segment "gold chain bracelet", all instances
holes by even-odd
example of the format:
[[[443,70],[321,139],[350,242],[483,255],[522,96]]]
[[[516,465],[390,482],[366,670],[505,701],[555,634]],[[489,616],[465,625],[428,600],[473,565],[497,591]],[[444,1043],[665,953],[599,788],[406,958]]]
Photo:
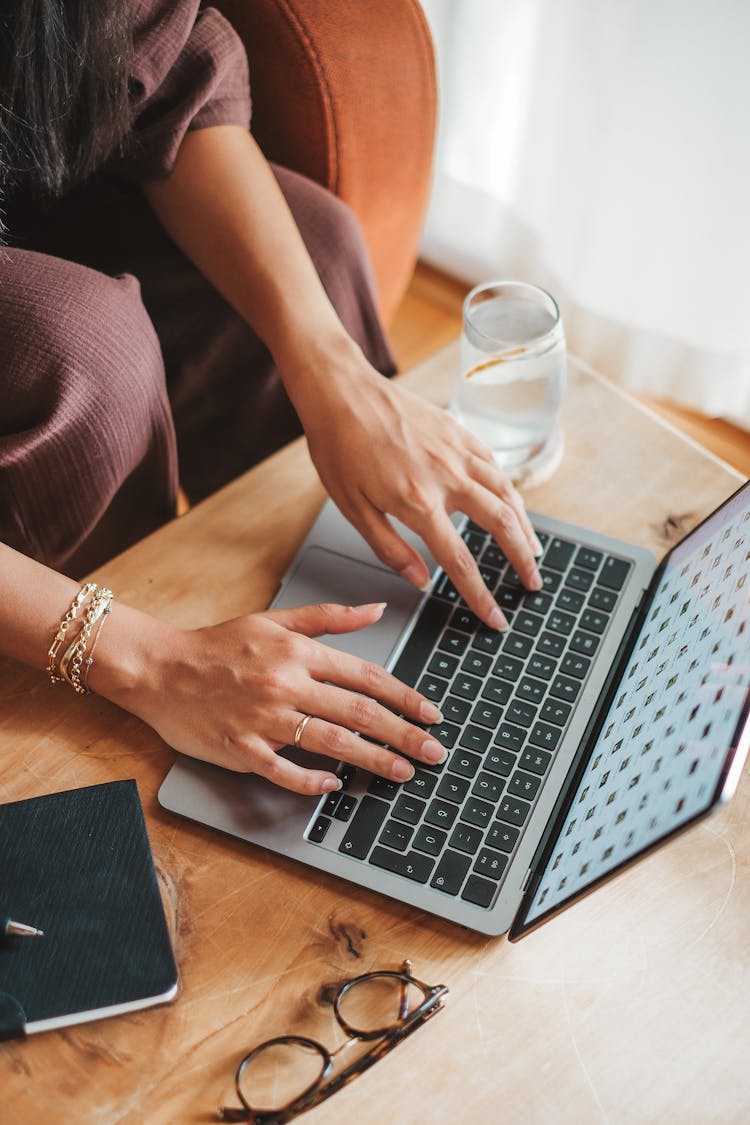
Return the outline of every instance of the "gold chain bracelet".
[[[88,607],[79,633],[60,659],[60,672],[65,681],[79,694],[89,694],[90,690],[85,683],[81,681],[81,671],[91,633],[97,621],[111,611],[111,604],[114,596],[112,591],[104,586],[96,590]],[[94,656],[90,654],[87,660],[86,680]],[[98,640],[98,632],[94,646]]]
[[[48,659],[47,672],[52,683],[61,682],[63,678],[59,671],[58,664],[58,657],[68,629],[72,621],[77,617],[79,609],[86,600],[97,588],[95,583],[86,583],[80,590],[69,606],[59,625],[48,652]]]

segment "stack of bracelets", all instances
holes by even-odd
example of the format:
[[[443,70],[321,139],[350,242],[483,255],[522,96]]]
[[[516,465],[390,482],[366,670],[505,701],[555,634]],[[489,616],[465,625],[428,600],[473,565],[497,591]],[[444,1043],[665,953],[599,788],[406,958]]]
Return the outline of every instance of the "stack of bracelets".
[[[90,668],[93,662],[93,654],[106,617],[110,613],[113,597],[112,591],[106,587],[100,587],[90,582],[84,585],[73,600],[59,625],[49,650],[47,671],[52,683],[66,682],[79,694],[90,694],[87,684]],[[72,625],[76,635],[66,644],[68,631]]]

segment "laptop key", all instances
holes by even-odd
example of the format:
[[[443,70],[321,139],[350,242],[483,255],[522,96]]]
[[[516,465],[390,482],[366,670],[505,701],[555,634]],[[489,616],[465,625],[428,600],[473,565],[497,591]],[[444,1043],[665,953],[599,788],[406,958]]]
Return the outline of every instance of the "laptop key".
[[[478,775],[472,787],[472,794],[476,796],[497,803],[505,788],[505,782],[497,777],[488,772],[482,771]]]
[[[348,821],[351,817],[357,804],[357,798],[347,794],[342,794],[333,815],[337,819],[344,822]]]
[[[546,681],[550,680],[555,671],[557,666],[554,660],[535,651],[529,660],[526,670],[534,676]]]
[[[454,675],[458,665],[458,657],[444,652],[437,651],[433,656],[427,667],[427,672],[443,678],[449,679]]]
[[[559,587],[561,582],[561,574],[552,570],[541,568],[540,573],[543,584],[543,590],[551,594],[555,593]]]
[[[502,569],[507,563],[507,559],[501,548],[497,544],[490,542],[485,549],[480,559],[484,564]]]
[[[581,683],[562,675],[558,675],[550,688],[550,695],[568,702],[574,702],[579,694]]]
[[[561,671],[578,679],[584,679],[591,665],[591,660],[586,657],[576,653],[568,652],[564,658],[560,666]]]
[[[475,706],[471,714],[472,721],[481,725],[494,732],[498,727],[502,713],[502,707],[496,705],[496,704],[480,700]]]
[[[474,558],[478,559],[484,549],[486,541],[486,535],[479,533],[467,528],[462,534],[462,537]]]
[[[524,744],[526,737],[526,731],[505,723],[500,726],[494,742],[500,746],[511,751],[516,752],[520,751]]]
[[[502,637],[502,634],[498,632],[489,632],[481,629],[471,640],[471,646],[478,651],[495,655],[499,650]]]
[[[618,591],[622,589],[628,574],[631,568],[630,564],[623,560],[608,556],[604,563],[602,570],[599,576],[599,583],[609,589]]]
[[[502,875],[507,865],[507,856],[488,848],[483,848],[480,852],[473,866],[473,870],[479,874],[495,880],[499,879]]]
[[[484,753],[490,743],[491,731],[484,727],[480,727],[469,723],[463,732],[459,740],[459,746],[473,751],[479,753]]]
[[[482,699],[501,707],[507,703],[512,693],[512,684],[491,677],[485,684],[482,690]]]
[[[556,606],[564,611],[576,614],[579,613],[584,603],[584,595],[580,592],[571,589],[567,587],[563,587],[560,591],[556,600]]]
[[[494,674],[512,682],[517,680],[523,668],[523,664],[521,660],[511,656],[505,652],[500,655],[495,663],[493,670]]]
[[[552,754],[542,749],[532,746],[528,746],[518,760],[518,765],[525,770],[529,771],[543,777],[552,759]]]
[[[461,728],[450,723],[444,722],[430,728],[429,733],[433,737],[447,749],[452,749],[455,744]]]
[[[524,659],[528,656],[532,648],[533,642],[530,637],[511,632],[506,638],[503,648],[503,652],[517,658]]]
[[[597,586],[591,592],[588,603],[592,608],[609,613],[614,609],[617,602],[617,597],[616,593],[603,587]]]
[[[566,584],[578,591],[587,592],[590,588],[594,580],[592,572],[573,567],[566,576]]]
[[[403,792],[426,798],[430,796],[437,783],[438,779],[434,774],[424,770],[416,769],[414,776],[408,781],[403,784]]]
[[[544,566],[560,571],[565,571],[575,550],[574,544],[555,536],[550,542],[546,550],[543,560]]]
[[[603,557],[602,552],[586,547],[580,547],[575,559],[575,565],[593,571],[599,570],[598,569]]]
[[[461,595],[453,583],[445,573],[436,585],[433,596],[453,604],[458,604],[461,599]]]
[[[405,851],[409,845],[413,834],[413,828],[398,822],[390,818],[386,823],[379,838],[379,843],[386,845],[399,851]]]
[[[470,711],[470,703],[465,700],[457,698],[453,696],[449,696],[442,702],[441,709],[444,719],[454,723],[462,724],[466,719]]]
[[[490,592],[494,592],[500,577],[500,571],[491,567],[480,563],[479,568],[480,576]]]
[[[463,632],[447,629],[438,642],[438,648],[457,656],[462,655],[469,643],[469,637]]]
[[[449,840],[449,845],[454,848],[467,854],[472,855],[476,854],[481,844],[483,837],[482,831],[475,827],[459,823],[454,829]]]
[[[492,658],[490,654],[479,652],[471,648],[466,655],[461,665],[462,670],[476,676],[482,677],[486,676],[492,665]]]
[[[488,752],[484,760],[484,769],[501,777],[507,777],[516,764],[516,758],[510,751],[493,746]]]
[[[311,829],[308,835],[308,840],[313,843],[321,843],[323,840],[331,824],[331,820],[327,817],[320,815],[316,820]]]
[[[541,702],[546,690],[546,684],[529,676],[526,676],[521,679],[517,689],[517,694],[518,698],[530,703],[537,705]]]
[[[543,622],[542,618],[535,614],[522,610],[515,619],[514,628],[526,635],[533,637],[537,636],[542,626]]]
[[[470,782],[469,779],[449,773],[444,774],[436,791],[436,796],[458,804],[462,803],[468,792]]]
[[[541,785],[541,777],[525,773],[519,770],[515,772],[508,783],[508,792],[513,795],[522,797],[530,801],[534,799]]]
[[[422,825],[417,831],[413,841],[413,847],[419,851],[424,852],[429,855],[436,856],[440,853],[447,838],[447,833],[437,828],[425,825]]]
[[[482,685],[482,681],[468,674],[460,673],[453,681],[450,689],[453,694],[468,700],[474,700],[477,696]]]
[[[519,605],[521,598],[521,591],[518,589],[501,585],[495,594],[495,598],[502,609],[515,610]]]
[[[509,853],[513,850],[520,834],[519,829],[510,825],[496,820],[490,827],[487,833],[485,841],[490,847]]]
[[[525,595],[524,602],[524,606],[529,610],[542,614],[546,614],[550,608],[552,601],[552,595],[544,592],[537,591],[533,592],[529,592]]]
[[[402,793],[398,798],[391,811],[394,817],[407,823],[414,825],[420,820],[425,807],[426,802],[410,795]]]
[[[597,649],[599,644],[599,637],[582,631],[583,630],[577,630],[570,639],[570,650],[589,656],[593,656]]]
[[[497,888],[497,884],[475,874],[471,874],[467,880],[463,891],[461,897],[465,900],[481,907],[486,908],[490,906],[494,897]]]
[[[580,623],[582,628],[600,635],[603,634],[607,626],[609,618],[606,614],[587,608],[581,616]]]
[[[367,792],[375,796],[384,798],[391,801],[401,791],[401,784],[397,782],[377,776],[373,776],[368,786]]]
[[[540,712],[540,718],[546,721],[560,726],[564,726],[568,719],[572,709],[571,705],[555,699],[548,699],[544,704]]]
[[[477,772],[481,764],[482,760],[478,755],[464,750],[459,749],[454,752],[449,762],[447,767],[449,771],[464,777],[473,778]]]
[[[388,804],[371,796],[363,796],[338,849],[341,853],[350,855],[358,859],[364,859],[370,849],[390,809]]]
[[[529,743],[552,751],[556,748],[562,732],[560,728],[551,726],[543,722],[537,722],[534,726],[529,737]]]
[[[467,608],[460,608],[454,610],[453,614],[450,620],[451,627],[465,633],[472,634],[476,631],[480,624],[479,620],[473,612]]]
[[[462,810],[460,819],[481,828],[486,828],[489,824],[494,814],[494,807],[486,802],[476,797],[470,796]]]
[[[514,698],[506,710],[506,719],[510,722],[525,727],[529,727],[533,722],[536,717],[536,709],[527,703]]]
[[[428,699],[437,703],[442,699],[448,687],[448,681],[434,675],[429,674],[422,677],[416,689]]]
[[[548,629],[566,636],[570,634],[576,625],[576,618],[572,615],[556,609],[548,617],[546,624]]]
[[[441,857],[430,885],[450,895],[456,895],[459,891],[471,863],[471,859],[467,856],[448,850]]]
[[[560,657],[565,647],[565,640],[563,636],[544,631],[541,635],[537,644],[537,651],[554,658]]]
[[[425,815],[425,823],[448,830],[453,824],[459,811],[457,805],[435,798],[431,803]]]
[[[511,796],[506,796],[501,802],[496,813],[498,819],[520,827],[525,823],[531,807],[527,802]]]
[[[434,860],[425,855],[421,855],[413,851],[403,854],[390,851],[383,847],[378,846],[373,849],[369,862],[376,866],[420,883],[426,883],[434,866]]]

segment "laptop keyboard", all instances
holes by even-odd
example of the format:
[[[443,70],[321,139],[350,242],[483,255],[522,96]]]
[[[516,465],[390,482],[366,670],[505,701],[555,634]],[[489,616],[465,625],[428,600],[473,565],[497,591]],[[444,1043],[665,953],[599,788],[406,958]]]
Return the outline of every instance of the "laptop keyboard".
[[[392,671],[440,707],[444,720],[428,730],[450,753],[440,766],[417,765],[413,779],[403,784],[345,766],[339,771],[344,788],[328,797],[306,836],[311,843],[323,844],[334,820],[348,822],[337,850],[349,856],[489,909],[526,826],[632,566],[629,562],[570,540],[537,532],[545,550],[539,565],[544,587],[536,593],[526,591],[499,547],[486,532],[470,521],[462,537],[477,560],[482,577],[504,612],[511,628],[505,635],[486,628],[465,604],[446,574],[440,576]],[[356,798],[349,790],[358,773],[369,780],[365,793]]]

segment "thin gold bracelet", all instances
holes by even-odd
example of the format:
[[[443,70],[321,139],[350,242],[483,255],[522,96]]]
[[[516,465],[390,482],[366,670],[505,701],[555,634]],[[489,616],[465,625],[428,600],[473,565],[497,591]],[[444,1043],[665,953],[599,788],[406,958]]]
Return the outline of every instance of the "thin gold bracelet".
[[[62,682],[63,678],[59,671],[58,664],[58,657],[68,629],[72,621],[77,617],[79,609],[85,601],[97,588],[95,583],[86,583],[79,591],[63,617],[53,638],[48,654],[48,661],[47,670],[51,683]]]
[[[93,596],[92,600],[88,607],[80,632],[65,652],[60,661],[60,672],[67,683],[79,694],[89,694],[90,690],[81,680],[81,670],[93,627],[103,614],[110,612],[113,595],[112,591],[105,587],[100,587]]]

